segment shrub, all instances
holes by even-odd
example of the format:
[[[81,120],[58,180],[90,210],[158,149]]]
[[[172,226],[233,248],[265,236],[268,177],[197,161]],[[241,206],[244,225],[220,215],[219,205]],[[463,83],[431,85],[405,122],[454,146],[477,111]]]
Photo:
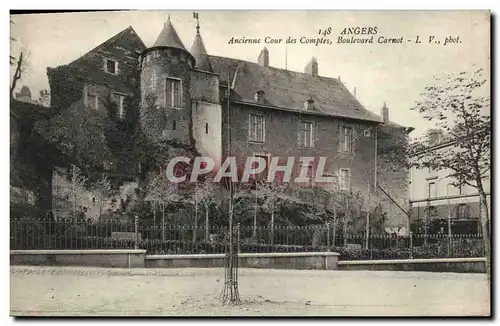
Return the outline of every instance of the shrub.
[[[410,253],[409,249],[403,248],[381,249],[351,249],[339,247],[332,250],[339,253],[339,260],[347,261],[358,260],[373,260],[396,259],[406,259],[410,258]]]

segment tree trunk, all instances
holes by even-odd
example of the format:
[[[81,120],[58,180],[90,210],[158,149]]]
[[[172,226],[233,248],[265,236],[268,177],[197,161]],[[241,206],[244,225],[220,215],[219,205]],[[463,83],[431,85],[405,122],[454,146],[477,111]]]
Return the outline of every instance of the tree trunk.
[[[21,52],[18,60],[16,70],[14,75],[13,78],[12,84],[10,90],[10,96],[13,97],[15,88],[16,88],[17,82],[21,77],[21,69],[23,62],[23,53]]]
[[[103,205],[103,199],[100,200],[99,209],[98,222],[102,221],[101,220]]]
[[[430,201],[427,201],[427,213],[425,214],[424,225],[424,245],[427,245],[427,241],[428,225],[430,221]]]
[[[366,218],[366,227],[365,236],[366,234],[365,247],[367,249],[369,249],[369,245],[370,227],[370,212],[368,212]]]
[[[335,243],[336,239],[336,217],[337,213],[335,209],[333,212],[333,245],[334,249],[336,245]]]
[[[275,244],[274,243],[274,209],[271,213],[271,227],[270,225],[271,229],[270,231],[271,245]]]
[[[166,204],[162,203],[162,241],[165,241],[165,205]]]
[[[484,246],[484,252],[486,260],[486,269],[488,284],[490,283],[491,273],[491,251],[489,221],[488,207],[486,195],[483,189],[479,189],[480,195],[480,215],[482,234]]]
[[[198,204],[196,199],[195,202],[195,211],[194,224],[193,233],[193,237],[192,241],[195,242],[196,242],[197,234],[197,230],[198,212]]]
[[[348,227],[348,223],[351,218],[351,199],[350,197],[346,197],[345,204],[345,211],[343,225],[343,246],[346,247],[347,247],[347,239]]]
[[[343,246],[346,247],[347,247],[347,224],[349,216],[349,209],[346,209],[344,216],[343,227]]]
[[[157,236],[156,229],[156,203],[154,202],[152,202],[153,210],[153,239],[156,239],[156,234]]]
[[[254,210],[253,227],[253,238],[256,239],[257,237],[256,233],[257,229],[257,194],[255,197],[254,206]]]
[[[208,205],[205,204],[205,241],[208,242],[209,240],[209,209]]]

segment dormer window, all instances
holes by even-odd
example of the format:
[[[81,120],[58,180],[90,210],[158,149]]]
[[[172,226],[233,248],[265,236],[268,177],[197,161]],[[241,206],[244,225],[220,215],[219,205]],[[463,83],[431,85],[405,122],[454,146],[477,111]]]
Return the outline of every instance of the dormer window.
[[[118,72],[118,62],[114,60],[109,59],[105,59],[104,62],[104,68],[105,72],[111,74],[116,75]]]
[[[254,95],[254,97],[255,101],[260,103],[263,102],[264,98],[264,93],[265,95],[264,91],[260,90],[258,90]]]
[[[310,98],[304,102],[304,110],[313,110],[314,108],[314,100],[311,98]]]

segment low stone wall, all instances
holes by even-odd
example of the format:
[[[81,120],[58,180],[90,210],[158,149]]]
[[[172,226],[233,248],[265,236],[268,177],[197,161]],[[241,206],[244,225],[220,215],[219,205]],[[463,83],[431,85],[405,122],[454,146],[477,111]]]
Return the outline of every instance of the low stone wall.
[[[361,270],[412,271],[447,272],[466,273],[485,273],[485,258],[454,258],[432,259],[382,260],[360,261],[338,261],[339,254],[331,252],[306,252],[304,253],[239,253],[239,267],[246,268],[288,269],[305,270]],[[108,250],[10,250],[10,265],[73,266],[110,267],[127,268],[197,268],[224,267],[224,254],[174,255],[146,255],[146,250],[125,250],[112,249]]]
[[[418,271],[441,272],[470,273],[485,273],[485,258],[479,257],[477,258],[453,258],[431,259],[416,259],[394,260],[382,260],[360,261],[338,261],[338,270],[369,270],[378,271],[382,270],[389,271]]]
[[[338,258],[339,254],[331,252],[309,252],[305,253],[239,253],[239,267],[246,268],[292,269],[306,269],[333,270],[337,269]],[[203,254],[201,255],[147,255],[145,258],[146,267],[157,268],[183,268],[192,267],[196,268],[209,267],[224,267],[224,254]]]
[[[146,250],[112,250],[10,250],[10,265],[27,265],[60,266],[81,266],[104,267],[135,268],[143,268],[145,265],[145,256]]]

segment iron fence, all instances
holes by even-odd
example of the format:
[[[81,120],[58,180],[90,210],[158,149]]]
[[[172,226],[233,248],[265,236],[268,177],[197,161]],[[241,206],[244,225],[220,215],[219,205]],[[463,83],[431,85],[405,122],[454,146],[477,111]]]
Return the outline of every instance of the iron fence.
[[[139,220],[111,220],[98,222],[79,220],[37,220],[24,218],[10,221],[10,246],[12,250],[41,249],[126,249],[137,248],[146,249],[148,254],[186,254],[225,253],[227,242],[228,228],[224,226],[196,227],[189,225],[142,225]],[[240,252],[285,252],[334,251],[340,253],[340,260],[397,259],[458,257],[484,257],[483,242],[480,234],[411,234],[406,235],[388,234],[375,235],[357,234],[343,234],[327,225],[291,226],[261,227],[239,226],[238,231]]]

